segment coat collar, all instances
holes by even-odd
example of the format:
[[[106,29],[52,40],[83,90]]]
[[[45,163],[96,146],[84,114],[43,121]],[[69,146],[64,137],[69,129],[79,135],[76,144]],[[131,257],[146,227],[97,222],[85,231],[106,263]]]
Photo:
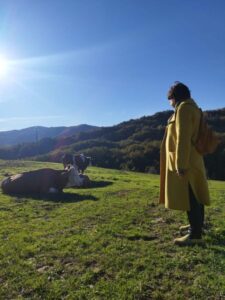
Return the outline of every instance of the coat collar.
[[[195,101],[191,98],[186,100],[185,100],[176,104],[175,108],[175,112],[176,112],[179,106],[183,104],[190,104],[194,106],[198,107]]]
[[[168,119],[167,124],[168,125],[174,122],[175,122],[175,113],[173,113],[171,117]]]
[[[174,122],[175,122],[176,115],[177,111],[180,106],[181,105],[185,104],[189,104],[195,106],[197,109],[198,107],[195,101],[191,98],[186,100],[185,100],[181,102],[177,103],[174,109],[174,113],[172,115],[168,120],[167,123],[168,125]]]

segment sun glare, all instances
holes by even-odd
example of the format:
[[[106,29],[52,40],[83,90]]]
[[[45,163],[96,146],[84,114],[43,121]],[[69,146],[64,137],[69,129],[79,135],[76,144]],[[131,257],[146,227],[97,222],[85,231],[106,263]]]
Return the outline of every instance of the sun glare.
[[[2,77],[6,76],[9,70],[9,61],[5,58],[1,56],[0,57],[0,77]]]

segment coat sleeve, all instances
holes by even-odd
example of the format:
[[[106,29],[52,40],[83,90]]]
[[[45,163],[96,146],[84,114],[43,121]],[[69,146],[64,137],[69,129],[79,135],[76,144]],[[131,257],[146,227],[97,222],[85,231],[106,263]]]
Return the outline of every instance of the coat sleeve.
[[[191,147],[192,139],[193,124],[192,121],[192,107],[189,105],[181,104],[177,111],[176,122],[176,133],[177,137],[176,150],[176,160],[175,165],[177,170],[187,170],[189,167],[189,163]]]

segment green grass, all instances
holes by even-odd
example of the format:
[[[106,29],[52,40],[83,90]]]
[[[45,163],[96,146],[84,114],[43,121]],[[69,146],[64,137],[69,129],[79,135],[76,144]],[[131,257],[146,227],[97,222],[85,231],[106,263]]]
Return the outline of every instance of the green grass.
[[[0,194],[0,299],[120,299],[225,299],[225,182],[209,181],[212,204],[206,211],[207,232],[205,236],[206,246],[178,247],[173,244],[173,239],[179,235],[178,229],[180,225],[186,224],[186,216],[183,212],[167,210],[158,205],[159,176],[91,167],[87,172],[94,185],[88,189],[65,189],[64,195],[39,197],[19,197]],[[8,162],[0,161],[0,180],[6,175],[43,167],[50,167],[60,169],[62,165],[31,162]]]

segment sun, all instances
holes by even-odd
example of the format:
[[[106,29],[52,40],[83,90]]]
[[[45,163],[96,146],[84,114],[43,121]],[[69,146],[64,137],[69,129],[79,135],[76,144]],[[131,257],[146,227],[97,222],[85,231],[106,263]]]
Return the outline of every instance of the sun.
[[[1,56],[0,57],[0,77],[2,77],[6,76],[9,70],[9,62],[5,57]]]

